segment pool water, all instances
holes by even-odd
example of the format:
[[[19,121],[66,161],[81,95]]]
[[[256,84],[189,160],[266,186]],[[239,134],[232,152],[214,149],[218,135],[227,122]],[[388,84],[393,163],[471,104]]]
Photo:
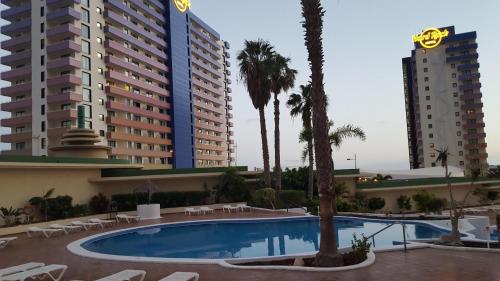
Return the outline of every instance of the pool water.
[[[319,219],[315,217],[257,220],[229,220],[162,225],[129,230],[98,237],[85,242],[81,246],[88,251],[111,255],[165,258],[221,259],[236,258],[243,258],[285,255],[318,251],[319,247]],[[335,219],[338,236],[339,247],[350,247],[353,234],[368,236],[391,224],[391,221],[378,221],[355,218],[340,217]],[[407,222],[406,227],[406,233],[407,239],[424,239],[437,238],[448,232],[424,223],[415,223]],[[390,247],[403,240],[401,224],[395,224],[375,237],[376,248]]]

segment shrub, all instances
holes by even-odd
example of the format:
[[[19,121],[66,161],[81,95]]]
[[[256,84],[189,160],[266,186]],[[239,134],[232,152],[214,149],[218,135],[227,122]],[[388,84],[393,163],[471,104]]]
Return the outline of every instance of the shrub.
[[[69,217],[80,217],[88,215],[91,213],[88,205],[84,204],[78,204],[73,206],[72,206],[69,212]]]
[[[367,206],[370,210],[375,211],[382,209],[385,205],[385,201],[383,198],[377,197],[372,197],[374,198],[369,198],[367,202]]]
[[[424,190],[419,190],[416,194],[412,195],[412,199],[415,201],[416,205],[416,209],[420,212],[430,213],[429,212],[429,206],[430,202],[434,199],[434,195]]]
[[[205,204],[210,195],[210,191],[190,191],[186,192],[160,192],[154,193],[151,197],[151,202],[155,204],[160,204],[161,208],[181,207],[195,205],[200,205]]]
[[[351,245],[352,251],[343,255],[344,263],[345,266],[350,265],[358,264],[366,260],[367,258],[367,254],[370,252],[371,244],[365,236],[363,234],[361,239],[357,238],[356,234],[353,234],[353,240],[351,241],[352,247]]]
[[[64,219],[70,217],[70,213],[72,208],[72,197],[67,195],[63,196],[58,196],[54,198],[48,198],[47,201],[47,214],[50,219],[54,219],[55,220],[60,219]]]
[[[285,208],[289,208],[302,207],[306,201],[305,193],[303,191],[297,190],[284,190],[279,193],[280,207]]]
[[[276,197],[275,190],[271,188],[264,188],[256,191],[253,195],[252,202],[254,206],[259,207],[266,208],[270,208],[274,209],[276,205],[275,203],[276,201]]]
[[[132,193],[128,194],[118,194],[112,195],[111,199],[117,207],[117,211],[119,212],[136,210],[136,206],[140,204],[144,204],[148,202],[148,197],[147,193]]]
[[[89,203],[89,207],[91,212],[97,214],[105,213],[109,211],[110,202],[108,198],[104,195],[101,192],[97,195],[92,197]]]
[[[432,198],[430,202],[429,201],[428,210],[430,212],[437,213],[441,214],[442,210],[444,209],[447,204],[447,200],[443,198]]]
[[[5,226],[11,226],[16,224],[19,223],[19,216],[23,213],[21,209],[15,208],[12,207],[12,205],[9,209],[5,208],[4,207],[0,208],[0,217],[4,220]]]
[[[304,202],[304,207],[306,207],[308,212],[313,215],[318,215],[319,200],[317,199],[306,199],[305,204]]]
[[[237,174],[237,169],[233,168],[228,168],[225,173],[221,176],[219,184],[215,186],[215,190],[216,200],[219,202],[241,202],[249,200],[251,197],[251,193],[249,188],[244,178]]]
[[[397,198],[397,203],[399,208],[401,212],[404,212],[406,210],[411,210],[412,206],[411,205],[411,198],[405,195],[402,195]]]

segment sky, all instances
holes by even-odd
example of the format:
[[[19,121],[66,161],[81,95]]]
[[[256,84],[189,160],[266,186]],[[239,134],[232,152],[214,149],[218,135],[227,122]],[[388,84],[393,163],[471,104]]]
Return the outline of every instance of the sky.
[[[328,115],[339,126],[351,123],[364,129],[368,139],[363,142],[355,139],[345,142],[339,150],[334,150],[335,168],[353,168],[354,162],[346,160],[356,154],[359,168],[381,170],[408,169],[409,165],[401,59],[409,55],[413,46],[411,36],[428,27],[454,26],[457,33],[477,31],[478,36],[480,68],[489,158],[489,164],[500,164],[500,127],[495,121],[500,120],[500,82],[498,68],[500,64],[500,32],[498,28],[500,24],[500,0],[471,1],[467,0],[422,0],[418,1],[400,0],[322,0],[326,13],[324,20],[325,78],[325,89],[329,99]],[[265,39],[269,41],[279,53],[292,59],[292,67],[299,71],[295,92],[299,85],[308,83],[310,73],[303,36],[300,0],[191,0],[193,12],[219,32],[222,39],[231,43],[231,48],[234,130],[237,147],[237,164],[253,167],[262,167],[262,157],[258,111],[254,109],[243,83],[239,81],[236,57],[245,40]],[[303,144],[298,143],[298,135],[301,128],[301,119],[292,119],[285,104],[287,95],[281,94],[281,158],[283,167],[295,167],[303,165],[300,157]],[[266,109],[267,126],[271,163],[274,166],[273,107],[271,101]],[[4,112],[0,112],[0,119],[9,115]],[[2,71],[7,68],[0,66]]]

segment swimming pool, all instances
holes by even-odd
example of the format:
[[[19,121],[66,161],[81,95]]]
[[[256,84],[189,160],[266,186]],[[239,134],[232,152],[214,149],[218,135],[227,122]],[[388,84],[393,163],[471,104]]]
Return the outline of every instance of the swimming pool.
[[[113,232],[108,234],[99,235],[78,241],[67,247],[74,252],[80,247],[80,254],[88,256],[95,255],[102,258],[121,257],[183,259],[202,259],[209,260],[276,256],[315,252],[319,249],[319,217],[295,217],[293,218],[251,219],[200,221],[157,225]],[[337,217],[336,222],[339,247],[350,247],[353,234],[368,236],[390,225],[393,221],[381,220],[375,220],[347,217]],[[438,238],[449,231],[425,223],[415,222],[405,222],[407,240]],[[384,248],[391,247],[402,240],[402,228],[400,224],[395,224],[375,237],[376,248]]]

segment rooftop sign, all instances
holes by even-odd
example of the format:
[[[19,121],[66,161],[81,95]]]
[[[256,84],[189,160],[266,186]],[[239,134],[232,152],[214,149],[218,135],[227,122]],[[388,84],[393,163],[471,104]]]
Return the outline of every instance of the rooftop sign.
[[[441,42],[442,42],[443,38],[448,37],[449,33],[450,32],[446,29],[441,31],[437,28],[429,28],[424,30],[419,34],[415,35],[414,34],[412,38],[414,43],[419,43],[423,48],[427,48],[428,49],[437,47]]]
[[[179,12],[183,13],[190,9],[191,5],[191,4],[190,0],[171,0],[173,1],[175,6],[178,10]]]

